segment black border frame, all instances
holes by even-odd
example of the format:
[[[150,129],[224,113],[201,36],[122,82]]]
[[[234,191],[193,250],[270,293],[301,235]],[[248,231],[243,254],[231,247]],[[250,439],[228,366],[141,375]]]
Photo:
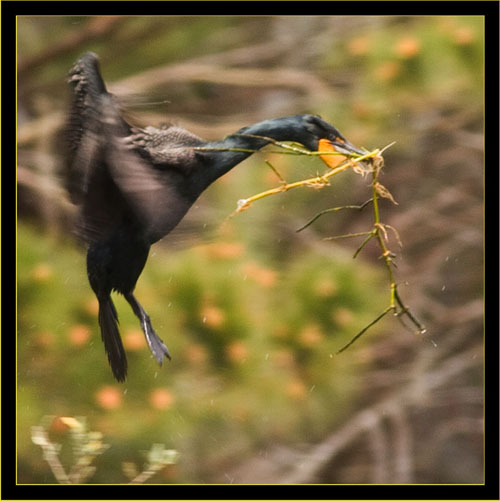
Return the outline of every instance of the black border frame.
[[[494,323],[493,329],[486,330],[485,371],[486,402],[485,481],[484,485],[292,485],[145,485],[137,491],[127,485],[85,485],[73,486],[51,485],[15,485],[15,380],[15,302],[11,308],[12,289],[16,290],[16,209],[11,190],[15,190],[16,175],[11,163],[15,162],[16,69],[16,15],[194,15],[257,15],[436,15],[476,15],[485,17],[485,203],[485,264],[495,263],[498,255],[498,124],[499,1],[434,2],[418,1],[399,2],[383,1],[366,2],[300,1],[276,2],[170,2],[166,1],[84,2],[20,2],[3,0],[1,4],[2,70],[2,140],[2,195],[2,286],[5,286],[2,297],[4,309],[2,319],[2,413],[1,420],[2,442],[2,462],[0,499],[223,499],[411,499],[499,499],[498,386],[498,303],[492,304],[497,294],[485,294],[485,312],[496,312],[488,317],[488,323]],[[486,285],[490,286],[494,278],[484,273]],[[487,207],[493,204],[497,207],[492,209]]]

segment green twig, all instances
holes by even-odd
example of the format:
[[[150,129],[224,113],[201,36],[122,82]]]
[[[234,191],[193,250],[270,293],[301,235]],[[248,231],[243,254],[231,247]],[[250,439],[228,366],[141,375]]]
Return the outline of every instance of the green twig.
[[[367,325],[352,338],[349,342],[336,352],[336,354],[339,354],[346,350],[349,347],[357,340],[371,327],[384,317],[386,314],[390,312],[394,308],[391,306],[389,306],[372,321]]]
[[[405,306],[400,297],[396,287],[395,292],[395,298],[397,302],[401,309],[401,313],[399,314],[408,316],[412,322],[418,329],[420,334],[424,334],[426,331],[426,329],[411,312],[407,306]]]
[[[303,226],[296,230],[296,232],[300,232],[309,226],[313,223],[320,217],[325,214],[332,212],[339,211],[345,209],[350,209],[361,210],[369,204],[374,199],[370,198],[370,199],[366,201],[360,205],[349,205],[326,209],[322,211],[317,214]]]
[[[281,175],[273,165],[267,160],[264,162],[269,166],[279,179],[280,180],[282,184],[287,184],[287,182]]]
[[[360,252],[369,241],[375,236],[375,232],[374,231],[370,231],[368,234],[368,235],[355,252],[353,256],[353,259],[355,259]]]
[[[338,239],[356,237],[370,235],[372,234],[372,230],[368,232],[362,232],[352,233],[334,236],[326,237],[322,239],[325,241],[334,240]]]

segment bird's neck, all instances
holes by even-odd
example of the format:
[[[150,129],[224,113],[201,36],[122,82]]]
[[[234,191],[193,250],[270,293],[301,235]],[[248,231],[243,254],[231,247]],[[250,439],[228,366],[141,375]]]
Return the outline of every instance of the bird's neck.
[[[210,183],[223,175],[252,154],[273,141],[294,141],[299,142],[304,133],[297,125],[295,121],[284,119],[276,119],[263,121],[241,129],[235,133],[228,136],[223,140],[206,144],[206,148],[213,149],[210,156],[213,161],[210,176]]]

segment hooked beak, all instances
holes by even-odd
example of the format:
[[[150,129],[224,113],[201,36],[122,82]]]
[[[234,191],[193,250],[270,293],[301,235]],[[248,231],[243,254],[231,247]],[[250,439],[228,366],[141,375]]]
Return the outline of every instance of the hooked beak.
[[[341,138],[337,138],[333,141],[330,141],[330,144],[334,151],[341,153],[352,154],[352,153],[361,155],[365,154],[365,152],[356,147],[351,143],[349,141],[340,139]]]

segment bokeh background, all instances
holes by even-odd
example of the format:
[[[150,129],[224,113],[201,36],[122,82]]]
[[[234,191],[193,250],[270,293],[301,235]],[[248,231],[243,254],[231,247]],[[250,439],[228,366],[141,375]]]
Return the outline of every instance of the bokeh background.
[[[178,452],[178,458],[146,481],[150,483],[482,483],[483,477],[483,153],[484,21],[482,17],[48,17],[18,17],[18,186],[17,271],[18,281],[17,406],[18,483],[54,483],[55,479],[40,449],[31,439],[31,428],[43,422],[53,443],[62,443],[61,460],[68,470],[73,461],[62,416],[85,417],[90,429],[101,433],[109,448],[96,458],[91,483],[125,483],[144,468],[145,452],[158,443]],[[246,161],[208,188],[176,231],[154,246],[136,292],[174,358],[160,369],[150,356],[137,320],[121,297],[115,298],[130,371],[125,385],[114,382],[97,329],[97,303],[86,279],[84,250],[75,237],[72,225],[75,211],[62,190],[58,132],[63,124],[69,96],[64,76],[80,54],[89,49],[99,54],[104,78],[121,103],[130,122],[141,126],[173,121],[211,141],[262,119],[307,112],[317,113],[340,129],[352,143],[371,149],[397,141],[386,153],[382,181],[400,205],[381,200],[382,221],[398,229],[403,247],[390,235],[389,247],[397,254],[396,276],[403,299],[427,327],[425,335],[416,334],[391,317],[384,318],[347,351],[335,356],[336,351],[389,304],[389,288],[378,246],[369,244],[355,260],[351,259],[360,239],[324,240],[331,236],[371,229],[372,211],[328,213],[300,234],[296,230],[323,208],[363,203],[369,196],[369,181],[350,171],[335,177],[329,188],[296,190],[262,200],[243,213],[230,218],[238,200],[280,184],[266,159],[289,181],[303,179],[325,170],[318,158],[278,155],[270,147]]]

